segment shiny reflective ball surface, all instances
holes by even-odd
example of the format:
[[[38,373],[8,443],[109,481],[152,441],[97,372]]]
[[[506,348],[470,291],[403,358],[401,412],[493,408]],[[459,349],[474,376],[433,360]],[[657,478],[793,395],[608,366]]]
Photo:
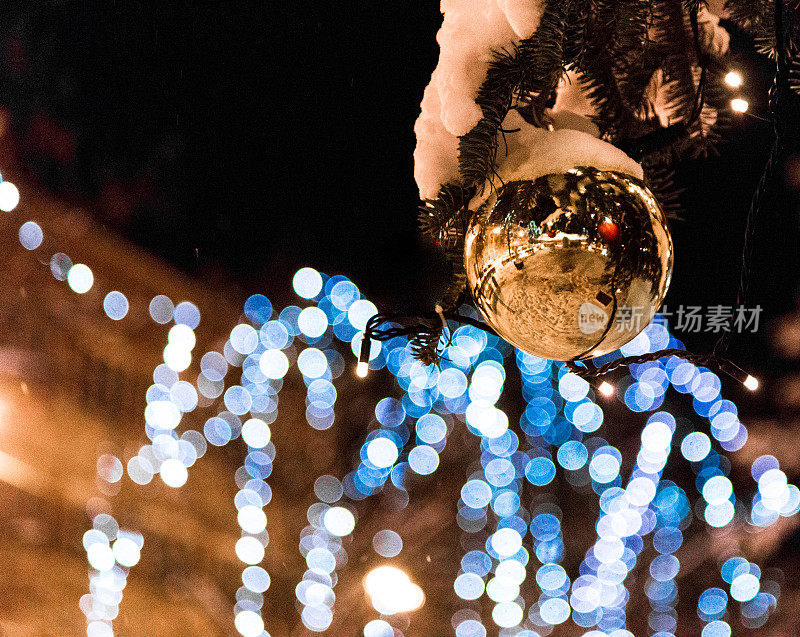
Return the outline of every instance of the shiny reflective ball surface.
[[[598,170],[591,167],[575,167],[567,172],[549,174],[536,179],[505,183],[472,218],[465,237],[465,262],[468,284],[477,307],[490,326],[504,339],[525,352],[551,360],[585,359],[608,354],[631,340],[646,327],[665,298],[673,267],[673,248],[667,220],[658,202],[642,181],[625,173]]]

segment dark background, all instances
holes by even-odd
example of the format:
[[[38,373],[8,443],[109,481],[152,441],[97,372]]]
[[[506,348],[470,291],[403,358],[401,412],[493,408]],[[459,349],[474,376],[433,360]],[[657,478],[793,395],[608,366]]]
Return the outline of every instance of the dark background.
[[[0,25],[2,94],[11,131],[27,168],[52,191],[89,207],[98,220],[192,274],[230,286],[236,293],[271,292],[303,264],[351,276],[382,309],[429,308],[438,285],[440,260],[416,235],[417,192],[413,179],[414,126],[422,93],[439,54],[435,36],[441,22],[438,3],[414,0],[397,3],[349,2],[295,5],[247,2],[146,4],[129,0],[111,4],[86,2],[11,2]],[[746,211],[772,142],[770,123],[742,115],[713,158],[683,160],[678,167],[684,213],[672,226],[676,247],[676,268],[667,306],[735,304]],[[749,305],[764,305],[762,326],[795,306],[798,270],[796,198],[786,191],[777,196],[758,220]],[[754,54],[747,38],[734,33],[732,63],[745,77],[743,89],[754,115],[765,117],[773,63]],[[769,356],[763,326],[759,335],[734,342],[740,361],[762,372],[783,364]],[[710,348],[716,334],[684,335],[690,347]]]

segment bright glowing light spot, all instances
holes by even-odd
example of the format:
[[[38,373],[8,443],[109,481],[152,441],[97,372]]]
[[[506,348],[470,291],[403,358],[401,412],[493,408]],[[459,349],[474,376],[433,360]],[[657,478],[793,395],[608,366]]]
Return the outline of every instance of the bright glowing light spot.
[[[786,475],[779,469],[774,468],[766,471],[758,478],[758,488],[760,493],[763,498],[771,499],[776,498],[783,494],[788,484]]]
[[[554,590],[559,588],[565,584],[567,580],[567,575],[565,570],[560,565],[554,564],[545,564],[536,572],[536,581],[543,590]]]
[[[18,233],[20,242],[27,250],[33,250],[39,247],[43,240],[43,233],[41,228],[35,221],[28,221],[21,226]]]
[[[470,600],[476,600],[484,593],[484,582],[481,577],[474,573],[463,573],[456,578],[454,585],[454,589],[456,593],[461,599]]]
[[[174,344],[170,343],[164,348],[163,355],[165,364],[171,369],[177,372],[185,371],[191,363],[191,351]]]
[[[111,625],[100,620],[95,620],[88,623],[87,628],[87,637],[115,637]]]
[[[174,306],[172,301],[166,295],[156,295],[151,301],[149,305],[149,312],[153,320],[160,324],[165,324],[172,320],[174,313]]]
[[[733,111],[740,113],[743,113],[747,111],[749,107],[749,102],[746,100],[740,98],[732,99],[730,104]]]
[[[246,414],[252,406],[253,398],[249,391],[243,387],[238,385],[233,385],[227,389],[224,395],[224,402],[229,411],[239,416]]]
[[[711,443],[709,438],[705,433],[699,432],[692,432],[685,437],[681,444],[681,454],[688,460],[694,462],[698,462],[702,460],[707,456],[711,449]]]
[[[238,632],[244,637],[261,637],[264,630],[264,622],[260,615],[253,611],[247,610],[239,612],[235,618],[235,626]]]
[[[523,610],[519,605],[512,601],[505,601],[497,604],[493,610],[492,615],[493,620],[499,627],[509,628],[517,625],[521,622],[523,615]]]
[[[356,372],[357,376],[363,378],[367,376],[369,370],[369,366],[368,362],[364,361],[360,361],[357,363]]]
[[[113,554],[116,560],[121,566],[128,567],[133,567],[139,562],[140,556],[140,548],[132,539],[124,537],[116,540],[113,545]]]
[[[728,597],[724,590],[717,588],[709,588],[702,593],[698,600],[698,611],[706,615],[710,616],[714,615],[719,616],[725,611],[727,604]]]
[[[558,386],[559,391],[565,399],[576,402],[586,396],[590,387],[587,381],[571,372],[570,372],[561,377]]]
[[[188,350],[192,350],[196,343],[196,337],[193,330],[185,324],[179,324],[172,327],[168,333],[168,344],[173,345],[176,347]]]
[[[502,561],[496,566],[495,575],[498,578],[509,580],[517,584],[521,584],[525,580],[526,574],[525,566],[513,557]]]
[[[743,81],[742,76],[738,72],[734,71],[729,71],[725,76],[724,80],[727,85],[733,88],[737,88],[741,86]]]
[[[265,513],[260,507],[253,505],[246,505],[241,508],[238,513],[237,518],[239,525],[246,533],[257,534],[261,532],[266,528],[267,522],[267,518]]]
[[[371,599],[373,607],[381,614],[388,615],[416,610],[424,604],[424,595],[422,589],[411,581],[408,575],[400,569],[390,566],[382,566],[374,569],[368,573],[364,580],[364,586]]]
[[[711,504],[721,504],[729,499],[732,493],[732,485],[729,479],[724,476],[713,476],[707,480],[703,486],[702,493],[703,497]]]
[[[511,601],[517,598],[519,594],[519,586],[516,582],[499,577],[494,577],[486,584],[486,593],[489,598],[497,603]]]
[[[408,463],[412,470],[418,474],[423,475],[428,475],[434,472],[439,467],[439,455],[432,447],[425,445],[421,445],[413,448],[408,455]]]
[[[570,607],[566,600],[555,597],[543,601],[540,605],[539,611],[541,616],[544,621],[550,624],[559,624],[564,622],[568,619],[570,612]]]
[[[162,463],[159,471],[161,478],[168,487],[178,488],[184,485],[188,478],[188,472],[186,467],[179,459],[171,458],[166,460]]]
[[[317,296],[322,289],[323,283],[322,277],[318,271],[308,266],[297,271],[293,278],[293,287],[296,293],[303,298],[311,299]]]
[[[605,452],[599,453],[595,452],[589,466],[589,473],[593,480],[602,483],[607,483],[612,481],[619,473],[621,464],[619,459],[613,455]]]
[[[246,564],[255,565],[262,561],[265,553],[264,547],[256,537],[244,536],[237,541],[235,547],[235,551],[238,558]]]
[[[509,528],[504,528],[495,532],[492,536],[491,541],[492,547],[500,556],[508,556],[513,555],[518,552],[522,545],[522,539],[520,535],[515,529]]]
[[[565,469],[572,470],[576,470],[585,465],[588,459],[588,451],[584,444],[578,441],[568,441],[561,445],[557,453],[557,460]]]
[[[328,319],[324,311],[317,307],[312,306],[303,309],[298,317],[298,327],[302,333],[311,338],[318,338],[324,334],[328,326]]]
[[[242,437],[246,444],[254,448],[263,448],[270,442],[271,436],[271,431],[269,427],[263,420],[256,418],[251,418],[245,422],[242,428]]]
[[[367,457],[372,464],[378,468],[386,468],[392,466],[399,456],[399,450],[393,441],[385,437],[378,437],[369,442],[367,446]]]
[[[120,320],[126,316],[129,310],[129,302],[123,293],[118,291],[112,291],[107,294],[103,303],[104,310],[108,317],[114,320]]]
[[[394,637],[395,633],[391,625],[387,622],[383,620],[372,620],[365,625],[364,630],[364,637]]]
[[[15,185],[8,181],[3,181],[0,185],[0,210],[6,212],[10,212],[15,209],[18,204],[20,199],[20,195],[19,191]]]
[[[377,532],[373,538],[373,549],[380,555],[389,558],[397,556],[401,552],[403,545],[402,539],[400,535],[394,531],[386,529]]]
[[[185,325],[194,330],[199,324],[201,317],[199,308],[194,304],[188,301],[183,301],[174,307],[173,316],[175,323]]]
[[[461,494],[461,499],[468,507],[476,509],[485,507],[490,502],[492,494],[491,487],[485,482],[481,480],[470,480],[462,487]]]
[[[263,593],[269,588],[271,581],[268,573],[262,568],[258,566],[250,566],[245,568],[242,574],[242,580],[245,587],[254,592],[259,593]]]
[[[757,390],[759,386],[759,382],[757,378],[753,377],[752,375],[748,375],[743,383],[746,388],[751,391]]]
[[[718,504],[709,504],[706,508],[704,514],[707,523],[713,527],[720,528],[730,523],[734,516],[735,510],[733,503],[727,500]]]
[[[466,413],[467,422],[478,430],[483,437],[490,438],[497,438],[503,435],[508,429],[508,417],[505,413],[487,401],[480,400],[471,402],[467,408]]]
[[[75,264],[70,269],[67,278],[68,284],[73,291],[80,294],[88,292],[93,285],[94,279],[93,274],[89,267],[83,264]]]
[[[231,346],[239,353],[245,355],[251,354],[257,347],[259,343],[259,337],[258,333],[251,325],[242,323],[236,326],[231,330],[230,339]]]
[[[181,417],[180,409],[172,402],[167,400],[158,400],[148,403],[144,411],[145,420],[149,425],[155,429],[172,430],[179,424]]]
[[[332,507],[326,511],[323,517],[323,523],[326,529],[332,534],[341,537],[348,535],[353,531],[355,524],[355,520],[353,514],[347,509],[343,507]]]
[[[750,573],[744,573],[735,577],[731,585],[731,597],[737,601],[744,602],[753,599],[759,591],[760,587],[759,579],[754,575]]]
[[[56,279],[60,281],[64,281],[67,279],[68,273],[72,265],[71,259],[65,253],[55,253],[50,261],[50,266],[51,272]]]
[[[455,628],[455,633],[456,637],[486,637],[487,633],[485,628],[478,619],[468,619],[460,622]]]
[[[338,501],[342,496],[344,491],[342,483],[338,479],[331,475],[325,475],[318,477],[314,484],[314,490],[315,494],[321,501],[329,504]]]
[[[665,422],[655,421],[649,423],[643,430],[641,436],[642,448],[652,452],[659,452],[669,447],[671,442],[672,432],[671,428]]]
[[[611,384],[604,380],[599,387],[598,390],[602,395],[606,397],[610,397],[614,395],[615,391],[615,387]]]
[[[303,375],[309,378],[321,378],[329,368],[328,360],[323,352],[316,348],[311,347],[303,350],[298,357],[297,361],[297,365]]]
[[[724,621],[717,620],[709,623],[702,629],[701,637],[729,637],[732,633],[730,625]]]
[[[316,632],[323,632],[330,626],[333,616],[331,609],[323,604],[313,606],[305,606],[301,614],[301,618],[305,626],[310,630]]]
[[[288,359],[284,353],[278,349],[269,349],[262,354],[259,360],[259,367],[268,379],[276,379],[283,378],[288,371],[289,363]]]
[[[442,417],[435,414],[427,414],[422,416],[417,420],[416,427],[417,436],[424,442],[428,444],[435,444],[441,442],[445,438],[447,431],[447,426]]]
[[[364,330],[369,319],[377,313],[377,309],[375,305],[369,301],[361,299],[354,302],[348,309],[348,319],[354,328],[358,330]]]
[[[97,465],[97,474],[103,479],[111,483],[115,483],[121,479],[124,471],[122,463],[117,457],[110,454],[103,454],[98,458]]]
[[[114,567],[115,560],[114,555],[110,546],[100,542],[89,545],[87,552],[87,559],[92,567],[99,571],[107,571]]]

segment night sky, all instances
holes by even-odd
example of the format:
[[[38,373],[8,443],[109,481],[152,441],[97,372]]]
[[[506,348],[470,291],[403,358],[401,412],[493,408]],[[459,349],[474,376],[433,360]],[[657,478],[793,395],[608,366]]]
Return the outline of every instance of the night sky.
[[[350,276],[384,309],[430,309],[441,259],[416,236],[417,191],[413,179],[413,127],[423,90],[439,55],[435,35],[441,22],[437,2],[238,3],[163,3],[151,6],[129,0],[112,3],[70,2],[18,2],[0,28],[4,56],[0,78],[8,88],[3,94],[26,165],[52,191],[87,204],[99,220],[194,275],[232,283],[240,292],[269,291],[285,285],[291,272],[302,264]],[[746,116],[732,130],[718,157],[682,161],[678,170],[685,213],[672,226],[676,247],[676,269],[667,305],[735,304],[745,214],[771,144],[771,124]],[[750,304],[763,303],[766,320],[794,306],[798,279],[796,198],[783,193],[758,221]],[[734,62],[743,73],[752,113],[766,116],[771,63],[752,54],[745,38],[733,38]],[[765,366],[764,331],[736,345],[749,362]],[[687,338],[688,345],[708,349],[716,335],[703,334]]]

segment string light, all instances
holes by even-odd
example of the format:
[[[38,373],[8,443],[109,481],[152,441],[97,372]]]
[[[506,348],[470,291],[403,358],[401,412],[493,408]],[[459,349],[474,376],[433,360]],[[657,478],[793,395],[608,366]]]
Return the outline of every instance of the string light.
[[[256,599],[269,587],[269,575],[259,566],[267,541],[263,508],[272,495],[263,478],[270,474],[275,453],[268,426],[275,418],[275,397],[286,371],[282,365],[260,364],[264,354],[290,347],[292,337],[279,339],[281,328],[312,345],[298,363],[309,389],[308,400],[316,407],[324,392],[311,386],[337,376],[329,332],[346,342],[360,338],[358,374],[387,365],[407,394],[396,408],[375,409],[385,436],[368,454],[376,437],[369,437],[361,450],[368,455],[353,480],[340,482],[330,475],[317,495],[333,503],[344,495],[364,497],[380,489],[388,478],[403,495],[402,462],[421,475],[434,471],[449,427],[449,414],[465,414],[469,430],[481,436],[483,471],[471,477],[462,494],[460,513],[481,515],[484,528],[489,505],[499,518],[482,554],[490,562],[485,571],[465,561],[455,589],[460,598],[474,600],[484,593],[497,603],[491,615],[497,626],[512,628],[520,622],[524,599],[508,597],[525,580],[525,526],[516,522],[530,516],[536,556],[543,562],[536,577],[544,592],[528,616],[545,627],[566,621],[571,609],[565,593],[573,589],[575,623],[592,625],[594,611],[583,612],[582,590],[610,581],[621,562],[630,571],[637,560],[626,552],[654,529],[654,545],[663,555],[652,562],[646,591],[665,629],[669,623],[667,610],[674,598],[676,561],[669,555],[679,546],[670,540],[688,510],[684,492],[660,477],[667,455],[662,448],[670,437],[659,419],[645,429],[636,472],[625,491],[627,517],[641,519],[642,527],[629,535],[618,508],[621,454],[599,437],[581,442],[583,432],[595,431],[602,422],[602,410],[587,397],[588,382],[568,372],[563,363],[551,363],[517,353],[529,404],[522,425],[531,446],[523,452],[502,411],[496,408],[506,374],[501,361],[513,350],[500,340],[467,324],[454,332],[440,367],[426,367],[413,360],[412,346],[388,343],[373,358],[368,338],[360,336],[371,304],[362,299],[354,285],[341,276],[335,281],[308,269],[296,281],[299,295],[319,303],[320,312],[307,312],[298,324],[302,309],[293,307],[265,331],[272,309],[265,313],[263,300],[250,298],[244,312],[256,326],[239,327],[224,355],[203,356],[201,376],[209,372],[208,382],[219,384],[229,410],[219,414],[207,435],[216,445],[242,435],[248,445],[248,456],[236,474],[238,519],[244,533],[236,552],[248,566],[241,577],[248,593],[237,596],[235,627],[244,635],[260,635],[264,625]],[[127,463],[131,480],[145,485],[158,472],[169,486],[178,487],[186,482],[187,470],[205,451],[205,440],[199,432],[174,433],[183,413],[197,406],[197,392],[166,365],[159,365],[147,396],[146,433],[152,441]],[[598,540],[586,562],[588,571],[571,585],[558,565],[563,553],[560,529],[554,532],[544,518],[559,518],[535,509],[531,517],[519,503],[518,483],[525,477],[536,486],[553,480],[556,459],[570,473],[586,472],[593,489],[600,495],[604,522],[598,524]],[[651,395],[663,397],[664,373],[679,392],[693,394],[697,413],[710,419],[712,433],[726,451],[740,448],[747,439],[732,404],[719,396],[719,378],[698,362],[675,356],[639,363],[631,371],[642,396],[633,391],[630,406],[647,397],[647,410],[657,408]],[[331,624],[336,561],[345,555],[340,538],[352,534],[354,521],[350,506],[319,504],[308,520],[314,519],[303,596],[303,621],[309,629],[322,632]],[[138,534],[122,532],[114,519],[101,513],[83,540],[93,572],[91,593],[80,600],[92,633],[113,635],[111,624],[117,605],[102,610],[92,600],[106,590],[122,591],[128,568],[138,563],[143,540]],[[752,468],[759,487],[747,522],[763,527],[795,514],[800,506],[800,490],[787,482],[785,474],[762,458]],[[425,594],[402,570],[387,566],[372,571],[364,581],[376,610],[385,615],[421,607]],[[722,570],[733,599],[743,602],[742,616],[766,621],[771,602],[765,602],[772,582],[761,583],[759,567],[741,558],[747,569]],[[710,526],[724,526],[732,520],[737,500],[717,467],[717,473],[699,472],[698,487],[706,503],[704,517]],[[60,255],[54,274],[78,292],[93,285],[91,270]],[[174,318],[181,326],[170,334],[169,345],[190,360],[199,311],[190,323]],[[602,630],[624,628],[624,603],[604,599],[595,622]],[[122,478],[122,463],[110,455],[98,461],[98,476],[110,484]],[[722,370],[755,392],[759,380],[727,361],[716,361]],[[680,447],[686,458],[713,469],[716,452],[700,452],[688,444]],[[106,295],[108,316],[123,318],[128,308],[124,294]],[[226,364],[242,366],[242,384],[223,389]],[[407,415],[417,419],[417,454],[404,452],[408,437]],[[521,452],[531,459],[518,472],[508,458]],[[722,624],[702,602],[707,628]],[[596,389],[603,397],[614,394],[614,386],[604,381]],[[465,629],[479,621],[466,615],[457,624]],[[613,585],[621,598],[627,599],[623,583]],[[245,431],[239,415],[252,414]],[[494,577],[484,586],[482,578],[494,569]],[[620,534],[626,548],[618,556]],[[648,513],[650,500],[657,517]],[[553,379],[561,396],[554,394]]]

